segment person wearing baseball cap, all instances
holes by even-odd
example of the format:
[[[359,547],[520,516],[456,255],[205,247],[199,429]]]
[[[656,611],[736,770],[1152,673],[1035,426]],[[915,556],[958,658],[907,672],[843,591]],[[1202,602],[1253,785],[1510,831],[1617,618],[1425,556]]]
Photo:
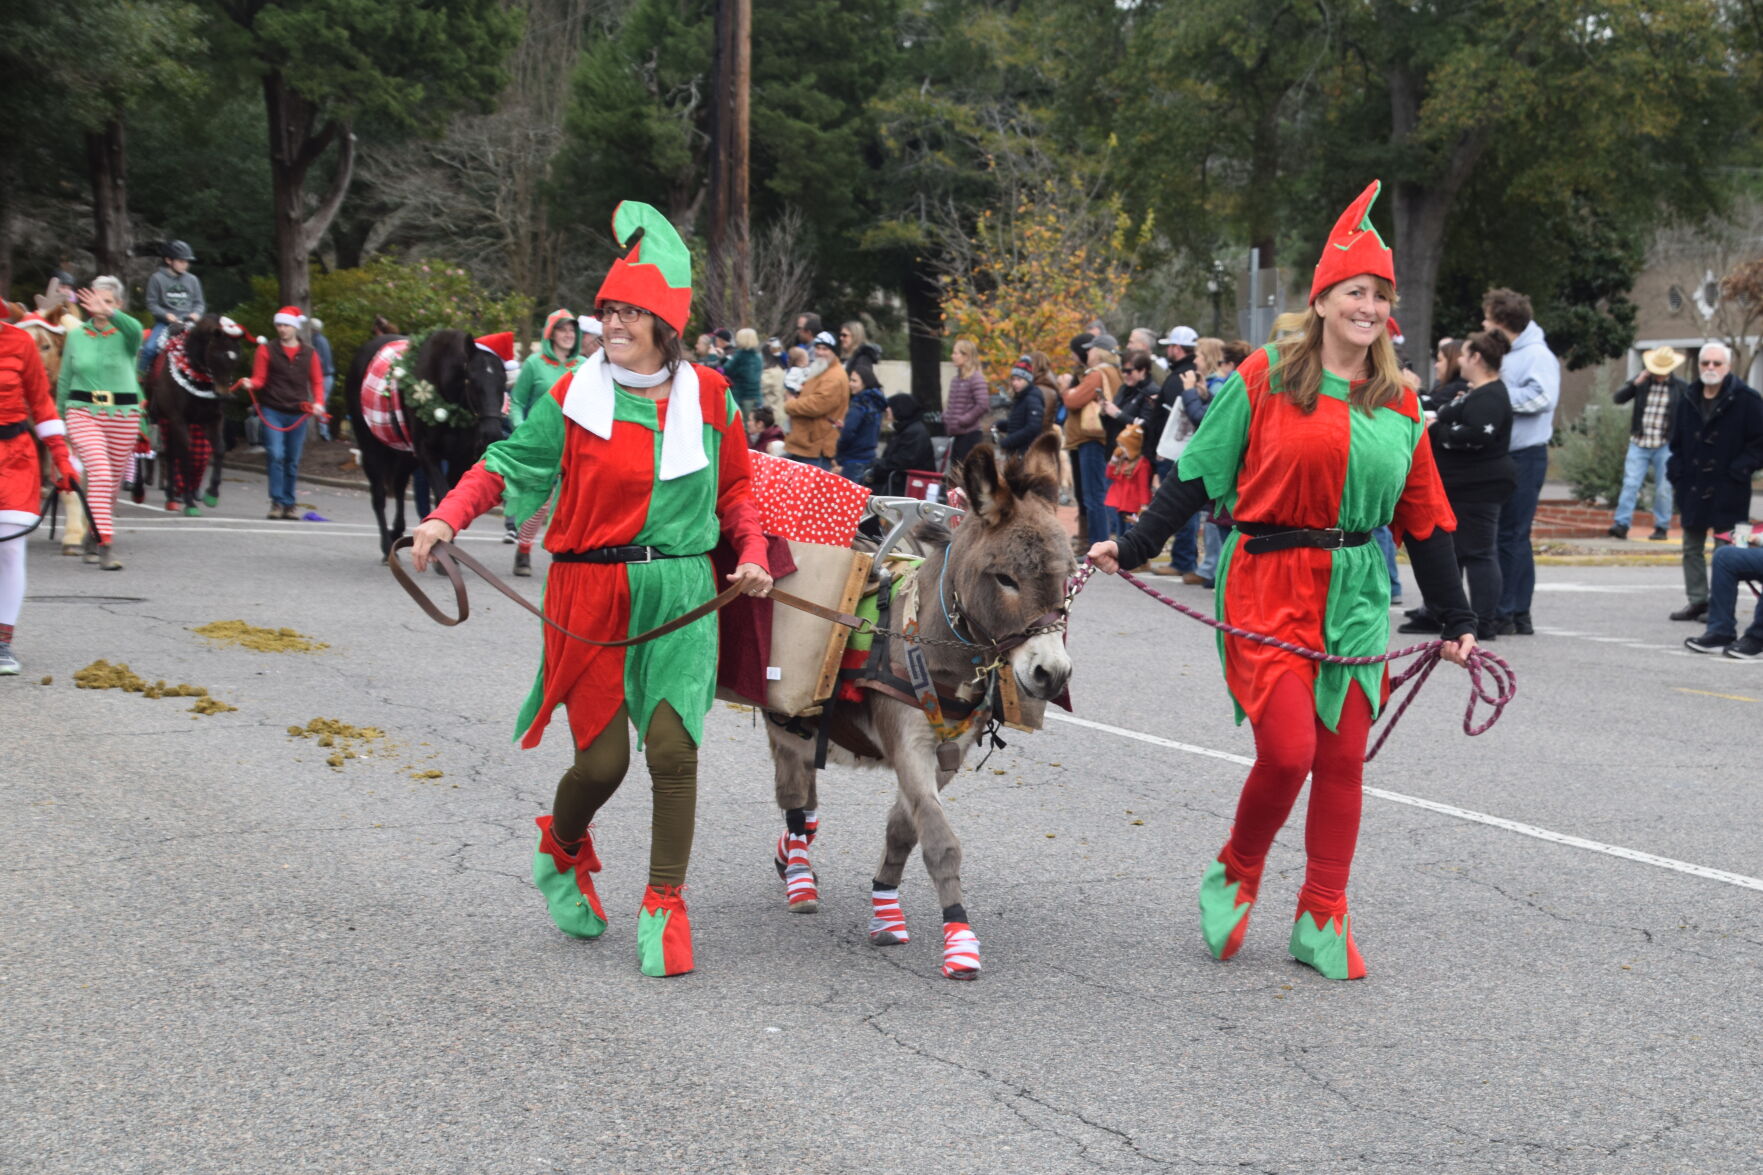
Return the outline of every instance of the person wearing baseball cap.
[[[542,599],[547,619],[540,669],[515,726],[523,747],[537,747],[557,707],[564,707],[574,763],[558,782],[551,814],[540,817],[532,874],[557,928],[574,938],[598,939],[608,923],[591,875],[601,868],[589,824],[624,781],[634,726],[653,782],[648,881],[636,919],[635,948],[643,975],[681,975],[694,968],[691,930],[682,893],[695,829],[699,749],[715,686],[719,628],[710,618],[627,648],[596,645],[636,636],[711,600],[721,587],[708,554],[726,536],[739,563],[726,580],[752,597],[771,591],[764,535],[751,488],[748,443],[741,417],[722,373],[687,362],[680,339],[691,310],[691,254],[666,216],[649,205],[627,200],[615,209],[612,233],[628,254],[615,259],[595,298],[605,347],[535,397],[513,436],[493,444],[415,532],[412,556],[418,571],[426,569],[435,541],[450,541],[475,518],[501,503],[515,519],[526,520],[557,491],[544,543],[552,558]]]
[[[1666,475],[1673,421],[1679,401],[1688,393],[1688,383],[1675,374],[1685,357],[1668,344],[1642,353],[1643,369],[1636,378],[1617,389],[1612,398],[1618,404],[1632,402],[1631,431],[1624,467],[1624,480],[1608,535],[1622,540],[1627,537],[1640,489],[1650,472],[1654,482],[1652,541],[1667,541],[1674,507],[1673,489]]]
[[[1269,852],[1307,778],[1311,780],[1305,836],[1307,865],[1287,948],[1292,956],[1329,979],[1360,979],[1367,969],[1354,941],[1346,891],[1358,836],[1364,756],[1370,724],[1389,696],[1384,664],[1317,663],[1288,650],[1295,645],[1344,658],[1374,658],[1389,646],[1389,580],[1370,531],[1383,524],[1406,538],[1414,574],[1443,630],[1442,657],[1462,665],[1475,649],[1475,616],[1467,603],[1453,548],[1455,520],[1436,470],[1417,395],[1403,383],[1386,323],[1396,295],[1393,258],[1368,215],[1380,185],[1374,180],[1338,219],[1320,258],[1298,331],[1252,354],[1219,390],[1168,478],[1125,537],[1093,546],[1089,557],[1104,573],[1141,564],[1206,502],[1221,502],[1235,522],[1217,567],[1215,596],[1219,618],[1238,628],[1276,638],[1285,646],[1219,638],[1224,677],[1238,716],[1253,725],[1257,757],[1241,793],[1230,838],[1202,873],[1199,896],[1201,936],[1216,959],[1230,959],[1242,945]]]

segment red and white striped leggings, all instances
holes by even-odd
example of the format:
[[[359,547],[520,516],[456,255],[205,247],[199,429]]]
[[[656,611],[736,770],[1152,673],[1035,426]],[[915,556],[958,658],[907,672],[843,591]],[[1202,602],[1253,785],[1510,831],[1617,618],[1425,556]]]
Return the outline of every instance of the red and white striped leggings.
[[[529,550],[541,534],[548,519],[550,504],[549,498],[519,529],[517,539],[520,550]]]
[[[112,543],[114,504],[140,429],[138,414],[97,415],[84,408],[70,406],[65,416],[68,440],[83,469],[87,500],[98,529],[98,543]]]

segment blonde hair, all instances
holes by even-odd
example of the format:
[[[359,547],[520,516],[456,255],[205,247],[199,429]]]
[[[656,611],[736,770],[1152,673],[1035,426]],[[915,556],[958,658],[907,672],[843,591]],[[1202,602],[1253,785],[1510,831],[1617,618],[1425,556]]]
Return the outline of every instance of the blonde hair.
[[[858,348],[864,345],[867,341],[866,329],[861,321],[853,320],[841,324],[841,331],[849,332],[849,354],[855,354]]]
[[[1214,337],[1200,337],[1195,345],[1195,368],[1202,377],[1209,376],[1216,372],[1223,362],[1224,354],[1224,340]]]
[[[1314,409],[1323,380],[1322,349],[1325,323],[1313,304],[1297,316],[1296,328],[1276,339],[1278,360],[1269,376],[1279,382],[1281,393],[1306,414]],[[1382,329],[1368,349],[1370,376],[1352,386],[1348,399],[1349,404],[1370,414],[1378,408],[1399,400],[1404,388],[1401,370],[1389,332]],[[1373,277],[1377,290],[1395,304],[1394,286],[1383,277]],[[1319,302],[1333,291],[1332,286],[1317,297]]]
[[[951,354],[959,375],[968,376],[978,373],[980,362],[977,342],[972,338],[964,336],[956,340]],[[968,356],[964,364],[962,355]]]
[[[759,341],[756,331],[752,328],[742,328],[734,335],[734,344],[738,349],[756,351],[759,347]]]

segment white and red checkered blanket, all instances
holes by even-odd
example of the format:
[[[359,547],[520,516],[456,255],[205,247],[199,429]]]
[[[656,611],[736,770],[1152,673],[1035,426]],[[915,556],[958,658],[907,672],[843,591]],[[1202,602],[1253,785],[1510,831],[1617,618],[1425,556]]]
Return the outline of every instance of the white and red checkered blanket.
[[[398,386],[391,373],[393,365],[405,354],[409,340],[396,340],[383,345],[370,361],[363,378],[361,390],[361,408],[363,418],[373,436],[387,447],[404,452],[412,451],[413,447],[404,422],[404,412]]]

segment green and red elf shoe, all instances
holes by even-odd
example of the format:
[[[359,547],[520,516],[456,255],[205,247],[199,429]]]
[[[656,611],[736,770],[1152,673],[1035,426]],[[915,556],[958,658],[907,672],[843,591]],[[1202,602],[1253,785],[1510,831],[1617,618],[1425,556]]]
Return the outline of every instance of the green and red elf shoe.
[[[638,923],[637,941],[640,967],[643,974],[653,977],[666,977],[686,974],[694,969],[691,930],[681,887],[649,885],[646,889]]]
[[[1242,866],[1228,842],[1204,873],[1199,894],[1202,934],[1208,949],[1216,959],[1227,960],[1239,950],[1246,934],[1251,910],[1257,898],[1265,862],[1251,869]]]
[[[589,874],[600,869],[601,863],[593,848],[591,836],[585,833],[582,842],[571,851],[557,840],[552,827],[552,815],[536,817],[541,836],[533,864],[534,882],[546,898],[551,918],[560,930],[574,937],[586,939],[599,938],[607,929],[607,921]]]
[[[1301,889],[1289,947],[1292,957],[1316,970],[1326,978],[1338,980],[1352,980],[1364,978],[1367,969],[1352,937],[1350,916],[1344,895],[1334,900],[1321,899],[1307,889]]]

